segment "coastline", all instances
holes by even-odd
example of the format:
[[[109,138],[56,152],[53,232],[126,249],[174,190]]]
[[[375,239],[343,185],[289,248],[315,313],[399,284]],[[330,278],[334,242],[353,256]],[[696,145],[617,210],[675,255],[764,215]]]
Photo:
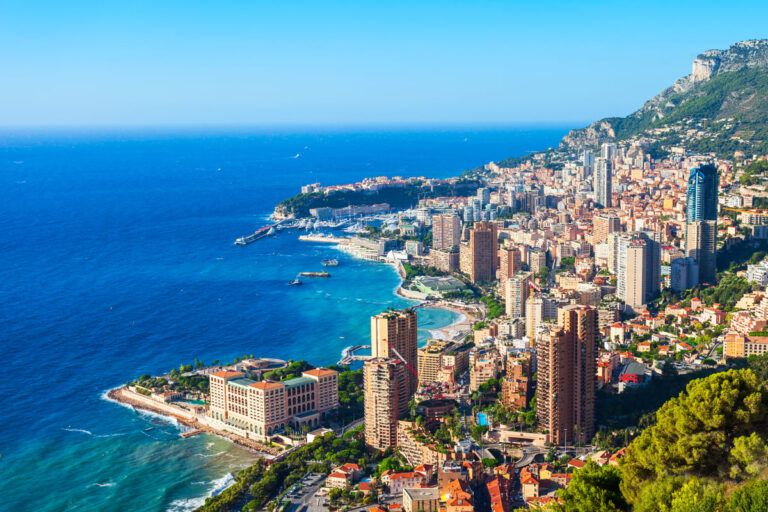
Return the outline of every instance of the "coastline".
[[[463,332],[471,332],[473,324],[482,319],[482,314],[478,309],[462,303],[455,303],[442,299],[438,300],[428,299],[424,294],[403,288],[405,273],[400,261],[390,261],[368,258],[348,249],[342,241],[346,239],[326,237],[317,240],[305,238],[304,241],[333,243],[332,247],[355,258],[382,263],[393,267],[399,277],[400,281],[394,291],[396,295],[408,300],[417,302],[417,306],[446,310],[458,314],[458,318],[448,325],[435,329],[429,330],[432,337],[438,339],[453,339]]]
[[[194,414],[179,407],[164,403],[158,402],[134,392],[125,387],[121,386],[109,390],[104,394],[104,398],[120,405],[129,407],[137,411],[146,411],[173,420],[178,424],[190,429],[185,433],[206,434],[214,435],[228,440],[249,451],[259,457],[269,460],[273,460],[284,453],[275,449],[257,442],[222,430],[214,429],[202,422]],[[180,437],[185,437],[183,432]]]

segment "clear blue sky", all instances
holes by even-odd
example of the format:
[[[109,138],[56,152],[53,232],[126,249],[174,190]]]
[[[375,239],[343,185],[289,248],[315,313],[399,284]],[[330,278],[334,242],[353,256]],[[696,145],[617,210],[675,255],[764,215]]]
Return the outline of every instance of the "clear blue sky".
[[[578,123],[609,115],[624,115],[689,71],[692,59],[702,50],[726,47],[738,40],[768,37],[768,3],[764,1],[692,2],[524,1],[486,2],[416,1],[204,1],[0,1],[0,125],[168,124],[523,123]]]

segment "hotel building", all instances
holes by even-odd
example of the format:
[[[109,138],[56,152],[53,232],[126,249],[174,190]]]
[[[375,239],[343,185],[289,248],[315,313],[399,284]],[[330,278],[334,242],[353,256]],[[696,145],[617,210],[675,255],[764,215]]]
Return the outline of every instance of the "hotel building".
[[[331,370],[319,368],[304,372],[301,377],[280,382],[274,381],[255,381],[245,377],[244,373],[235,371],[223,371],[210,374],[210,404],[207,415],[211,426],[232,432],[247,438],[264,441],[274,434],[282,431],[288,425],[295,427],[306,425],[313,429],[319,426],[325,414],[338,406],[338,372]]]

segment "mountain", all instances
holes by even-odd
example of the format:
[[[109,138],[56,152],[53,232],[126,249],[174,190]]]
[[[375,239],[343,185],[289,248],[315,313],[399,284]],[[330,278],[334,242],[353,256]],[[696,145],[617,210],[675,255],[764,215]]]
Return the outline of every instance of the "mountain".
[[[736,150],[763,153],[768,152],[768,39],[737,42],[726,50],[709,50],[694,58],[691,74],[677,80],[674,84],[646,102],[639,110],[626,117],[606,118],[595,122],[585,128],[571,131],[562,141],[561,148],[572,151],[587,146],[596,146],[603,142],[639,138],[656,145],[659,151],[681,143],[691,150],[729,155]]]

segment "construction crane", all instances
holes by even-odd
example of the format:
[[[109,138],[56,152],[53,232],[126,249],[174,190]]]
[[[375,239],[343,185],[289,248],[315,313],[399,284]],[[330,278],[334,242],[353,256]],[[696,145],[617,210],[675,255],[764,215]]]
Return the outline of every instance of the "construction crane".
[[[413,376],[414,378],[418,379],[418,371],[414,368],[412,366],[394,347],[390,347],[390,349],[405,365],[408,370]]]

